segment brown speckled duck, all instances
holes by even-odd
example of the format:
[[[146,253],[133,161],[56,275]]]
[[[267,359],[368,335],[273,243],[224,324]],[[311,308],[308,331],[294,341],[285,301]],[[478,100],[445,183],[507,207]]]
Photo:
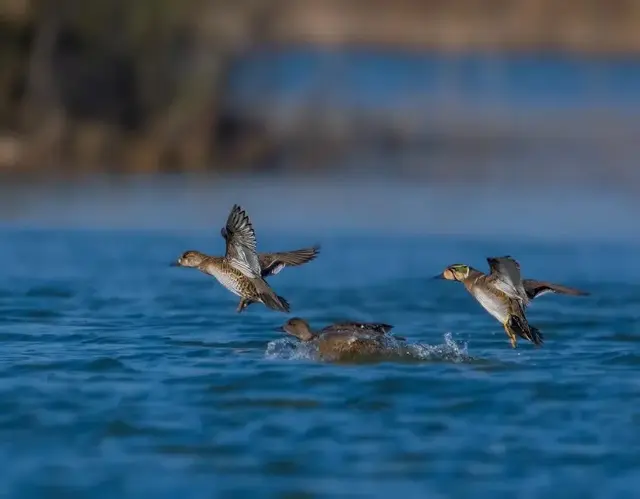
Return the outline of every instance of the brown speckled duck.
[[[289,320],[281,327],[276,329],[297,338],[303,342],[311,342],[316,345],[321,359],[326,360],[348,360],[360,357],[384,354],[385,346],[383,339],[394,327],[388,324],[376,323],[343,322],[330,325],[318,331],[313,331],[307,322],[300,318],[296,317]],[[405,338],[394,336],[396,340],[405,341]]]
[[[286,252],[257,254],[255,233],[247,213],[239,206],[234,204],[226,224],[221,233],[226,242],[226,253],[224,257],[210,256],[200,252],[191,250],[184,253],[173,265],[194,268],[217,279],[225,288],[241,298],[236,311],[241,312],[250,304],[259,302],[274,310],[285,312],[289,312],[289,304],[285,299],[274,292],[265,280],[266,277],[277,274],[286,266],[298,266],[313,260],[318,254],[319,246]]]

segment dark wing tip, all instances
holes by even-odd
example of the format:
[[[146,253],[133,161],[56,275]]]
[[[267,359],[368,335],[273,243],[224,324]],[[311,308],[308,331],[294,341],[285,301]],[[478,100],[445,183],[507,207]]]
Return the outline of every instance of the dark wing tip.
[[[567,289],[571,291],[575,296],[587,296],[591,295],[591,292],[576,288],[571,288],[567,287]]]
[[[225,228],[223,229],[226,234],[225,238],[227,242],[227,245],[236,243],[253,246],[255,250],[255,235],[252,223],[247,213],[238,205],[234,205],[234,207],[229,215]]]
[[[290,312],[290,305],[288,301],[283,297],[282,296],[278,296],[278,300],[279,300],[282,307],[282,311],[288,313]]]
[[[492,257],[488,257],[487,261],[492,272],[500,273],[509,274],[509,268],[507,262],[511,263],[520,274],[520,264],[516,259],[509,255],[504,256]],[[521,275],[520,278],[522,280]]]
[[[530,298],[534,298],[543,294],[550,293],[573,296],[589,296],[591,293],[580,289],[544,281],[539,281],[531,279],[527,279],[522,281],[525,289]]]
[[[321,249],[321,245],[319,244],[314,244],[314,245],[292,252],[293,253],[299,252],[302,253],[310,253],[310,254],[307,258],[307,262],[314,260],[318,255],[319,254]]]
[[[239,225],[243,222],[249,222],[249,218],[245,210],[238,204],[234,204],[229,215],[227,225],[233,227]]]
[[[530,327],[531,336],[530,341],[535,344],[533,345],[540,346],[544,344],[544,337],[542,333],[538,328],[531,326]]]
[[[486,260],[492,273],[497,271],[498,265],[499,262],[498,262],[497,258],[493,257],[487,257]]]
[[[269,308],[277,311],[289,313],[290,311],[290,306],[287,300],[281,296],[265,292],[260,294],[260,298],[263,303]]]
[[[228,216],[225,226],[221,228],[220,233],[223,238],[228,241],[228,239],[233,232],[239,228],[244,224],[245,220],[250,224],[248,217],[244,209],[238,204],[234,204],[231,209]]]
[[[309,261],[313,260],[320,254],[321,246],[320,244],[314,244],[311,248],[312,252],[313,252],[309,260]]]
[[[496,268],[499,263],[499,257],[487,257],[486,260],[491,268]]]
[[[501,256],[495,256],[489,257],[486,259],[490,262],[494,262],[498,263],[501,261],[511,261],[515,263],[517,265],[518,263],[516,259],[510,255],[505,255]]]

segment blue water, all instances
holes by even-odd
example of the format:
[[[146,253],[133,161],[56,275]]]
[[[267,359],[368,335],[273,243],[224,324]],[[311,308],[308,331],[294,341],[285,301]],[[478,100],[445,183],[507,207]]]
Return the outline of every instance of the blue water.
[[[291,302],[292,311],[318,327],[338,319],[388,322],[412,343],[409,354],[389,357],[385,362],[345,365],[323,363],[273,330],[289,317],[254,304],[241,315],[235,314],[236,299],[211,279],[193,270],[170,268],[167,264],[188,248],[220,253],[223,246],[217,231],[24,230],[0,228],[0,496],[11,498],[46,498],[377,497],[561,497],[636,498],[640,492],[640,383],[640,273],[636,245],[473,237],[400,236],[376,232],[351,236],[323,236],[321,257],[306,266],[284,271],[270,280],[274,288]],[[501,327],[456,283],[428,280],[448,263],[463,262],[485,269],[484,256],[504,254],[518,257],[525,275],[585,288],[593,294],[583,298],[547,295],[535,301],[528,311],[530,321],[546,334],[545,346],[539,350],[524,342],[512,351]],[[263,249],[291,249],[316,242],[306,235],[262,231],[259,243]]]
[[[564,56],[552,53],[507,55],[471,53],[454,56],[429,53],[367,50],[264,49],[251,52],[236,61],[231,72],[227,97],[231,104],[252,112],[265,106],[271,106],[277,111],[287,110],[291,106],[322,101],[322,107],[331,106],[339,109],[386,110],[400,107],[409,110],[420,108],[433,109],[453,102],[467,111],[498,105],[527,110],[574,111],[592,107],[613,109],[637,115],[640,98],[640,63],[635,58],[593,58]]]

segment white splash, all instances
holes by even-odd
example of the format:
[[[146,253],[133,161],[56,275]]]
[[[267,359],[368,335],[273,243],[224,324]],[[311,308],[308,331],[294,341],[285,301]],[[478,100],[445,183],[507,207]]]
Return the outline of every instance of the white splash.
[[[458,363],[468,362],[474,359],[468,353],[467,342],[458,342],[453,339],[452,333],[449,332],[444,334],[444,344],[432,345],[415,343],[413,344],[409,343],[405,344],[401,347],[405,352],[405,356],[410,356],[420,360],[427,360],[446,361]]]
[[[267,344],[267,348],[265,354],[265,358],[270,359],[306,360],[316,360],[318,357],[317,347],[312,343],[308,343],[296,341],[286,337],[280,339],[271,341]]]
[[[468,362],[474,359],[467,353],[467,344],[454,341],[452,333],[445,333],[444,338],[444,343],[434,345],[404,342],[397,339],[391,335],[384,338],[385,344],[385,357],[390,361],[395,360],[410,360],[445,361],[459,363]],[[303,360],[318,360],[318,352],[316,346],[310,343],[299,342],[289,338],[282,338],[268,343],[265,353],[265,358],[270,359]]]

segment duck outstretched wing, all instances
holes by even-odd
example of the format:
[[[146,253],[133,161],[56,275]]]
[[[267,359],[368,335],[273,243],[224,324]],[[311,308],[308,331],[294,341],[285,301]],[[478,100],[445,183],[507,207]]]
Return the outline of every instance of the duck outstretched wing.
[[[395,327],[391,325],[382,323],[366,323],[350,321],[345,321],[339,323],[333,324],[322,329],[319,333],[352,333],[377,336],[382,336],[387,334]],[[406,338],[398,337],[394,337],[399,340],[403,340]]]
[[[552,293],[576,296],[587,296],[589,293],[578,289],[549,282],[530,279],[523,279],[523,286],[530,301],[546,293]]]
[[[246,276],[252,278],[261,277],[261,270],[260,263],[256,249],[256,240],[255,233],[250,220],[245,211],[238,205],[234,205],[229,215],[225,226],[222,230],[222,234],[226,241],[226,258],[231,265]]]
[[[299,266],[314,260],[317,256],[320,249],[319,244],[311,247],[286,252],[268,253],[261,253],[258,255],[261,267],[262,277],[268,277],[277,274],[286,266]]]

